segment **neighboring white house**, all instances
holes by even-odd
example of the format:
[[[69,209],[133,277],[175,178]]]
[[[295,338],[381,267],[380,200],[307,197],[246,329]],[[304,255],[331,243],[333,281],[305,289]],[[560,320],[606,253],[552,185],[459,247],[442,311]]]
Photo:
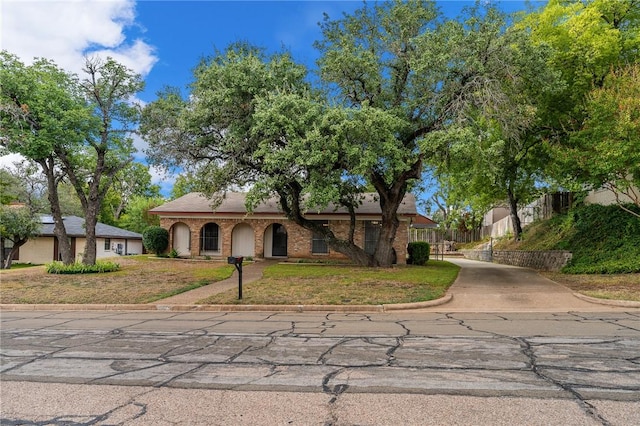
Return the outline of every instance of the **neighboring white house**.
[[[605,185],[597,190],[591,190],[585,199],[585,204],[593,204],[608,205],[620,203],[632,203],[639,204],[640,198],[640,189],[632,185],[623,193],[617,192],[609,185]]]
[[[98,223],[96,227],[96,238],[97,258],[101,258],[132,254],[142,254],[143,250],[141,234],[104,224]],[[40,235],[21,246],[14,260],[23,263],[33,263],[38,264],[47,263],[53,260],[59,260],[58,242],[53,232],[54,222],[52,216],[41,216],[42,225]],[[76,216],[66,216],[63,220],[67,234],[71,241],[72,253],[79,261],[86,245],[85,220]]]
[[[546,194],[518,210],[518,214],[523,228],[536,220],[550,218],[553,214],[564,212],[573,204],[573,197],[572,193],[566,192],[557,192],[552,194]],[[499,238],[513,232],[513,222],[509,208],[503,206],[499,206],[492,209],[484,215],[482,227],[482,237],[489,236],[495,238]]]

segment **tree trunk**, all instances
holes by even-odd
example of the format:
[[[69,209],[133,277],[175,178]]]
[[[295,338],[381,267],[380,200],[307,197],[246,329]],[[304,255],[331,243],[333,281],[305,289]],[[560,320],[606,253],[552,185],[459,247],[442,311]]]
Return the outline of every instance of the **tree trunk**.
[[[4,267],[5,263],[5,245],[4,247],[5,241],[3,237],[0,237],[0,269],[8,269]]]
[[[514,240],[519,241],[521,237],[522,232],[522,228],[520,219],[518,215],[518,201],[510,186],[508,189],[508,198],[511,220],[512,218],[512,228],[514,235]]]
[[[2,268],[5,269],[10,269],[11,267],[13,258],[16,252],[18,252],[19,248],[27,242],[27,239],[23,240],[20,240],[16,242],[14,242],[14,244],[8,255],[5,260],[3,257]],[[4,254],[4,246],[2,252],[3,256]],[[1,243],[4,244],[4,241]]]
[[[85,211],[85,226],[86,242],[82,262],[86,265],[95,265],[97,258],[96,229],[98,211],[97,210],[97,203],[91,203]]]
[[[397,211],[403,197],[397,200],[398,193],[392,199],[383,202],[381,197],[380,203],[382,211],[382,219],[380,233],[374,256],[374,266],[389,267],[396,261],[393,245],[398,228],[400,223],[397,217]]]
[[[64,264],[72,264],[75,260],[72,251],[70,239],[68,238],[64,224],[58,194],[58,187],[59,177],[56,176],[55,169],[55,163],[53,157],[49,157],[46,159],[37,161],[44,171],[47,178],[48,198],[51,210],[51,214],[54,220],[54,234],[58,241],[58,252],[61,259]]]

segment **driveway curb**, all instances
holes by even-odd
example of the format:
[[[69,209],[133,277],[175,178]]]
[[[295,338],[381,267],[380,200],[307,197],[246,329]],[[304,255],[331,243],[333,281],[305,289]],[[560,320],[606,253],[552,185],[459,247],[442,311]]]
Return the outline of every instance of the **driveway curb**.
[[[610,306],[623,307],[640,308],[640,302],[638,301],[615,300],[607,299],[601,299],[588,296],[578,293],[574,292],[573,295],[579,299],[592,303]]]

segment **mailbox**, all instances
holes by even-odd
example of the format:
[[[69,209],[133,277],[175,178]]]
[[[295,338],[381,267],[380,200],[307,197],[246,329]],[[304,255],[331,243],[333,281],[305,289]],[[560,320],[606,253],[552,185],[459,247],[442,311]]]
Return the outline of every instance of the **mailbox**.
[[[242,299],[242,269],[243,257],[237,256],[230,256],[226,259],[228,260],[228,264],[234,265],[235,267],[238,272],[238,299]]]
[[[231,256],[229,256],[228,259],[228,264],[237,265],[241,265],[243,262],[243,257]]]

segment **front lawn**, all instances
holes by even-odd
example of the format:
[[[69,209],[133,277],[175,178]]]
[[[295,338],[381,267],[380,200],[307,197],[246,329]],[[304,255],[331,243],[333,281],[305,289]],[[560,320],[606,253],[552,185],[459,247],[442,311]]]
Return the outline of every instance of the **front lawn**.
[[[0,304],[135,304],[148,303],[217,281],[230,277],[235,267],[222,262],[204,261],[194,261],[153,258],[146,256],[128,256],[111,260],[119,264],[122,268],[116,272],[96,274],[65,275],[49,274],[42,268],[29,268],[22,271],[13,271],[0,275]]]
[[[243,284],[243,301],[237,301],[237,289],[222,293],[198,302],[204,304],[377,304],[403,303],[432,300],[443,296],[457,276],[459,267],[450,263],[430,260],[426,266],[399,266],[387,269],[379,269],[337,265],[283,264],[272,265],[265,269],[263,278],[255,282]],[[7,304],[134,304],[149,303],[227,278],[234,272],[234,267],[221,262],[209,261],[196,261],[156,258],[144,256],[132,256],[112,260],[120,264],[121,268],[118,272],[95,274],[63,275],[45,273],[44,268],[30,268],[5,274],[0,277],[0,303]]]
[[[442,297],[458,275],[459,267],[448,262],[430,260],[426,266],[401,266],[385,269],[379,269],[349,266],[297,264],[277,264],[266,268],[262,279],[243,285],[243,300],[237,300],[237,289],[214,295],[198,302],[198,304],[231,304],[278,305],[285,304],[316,305],[320,304],[337,305],[366,305],[406,303],[432,300]]]
[[[566,274],[549,272],[543,274],[554,281],[562,284],[579,293],[592,297],[604,299],[635,301],[640,301],[640,273],[628,274]]]

